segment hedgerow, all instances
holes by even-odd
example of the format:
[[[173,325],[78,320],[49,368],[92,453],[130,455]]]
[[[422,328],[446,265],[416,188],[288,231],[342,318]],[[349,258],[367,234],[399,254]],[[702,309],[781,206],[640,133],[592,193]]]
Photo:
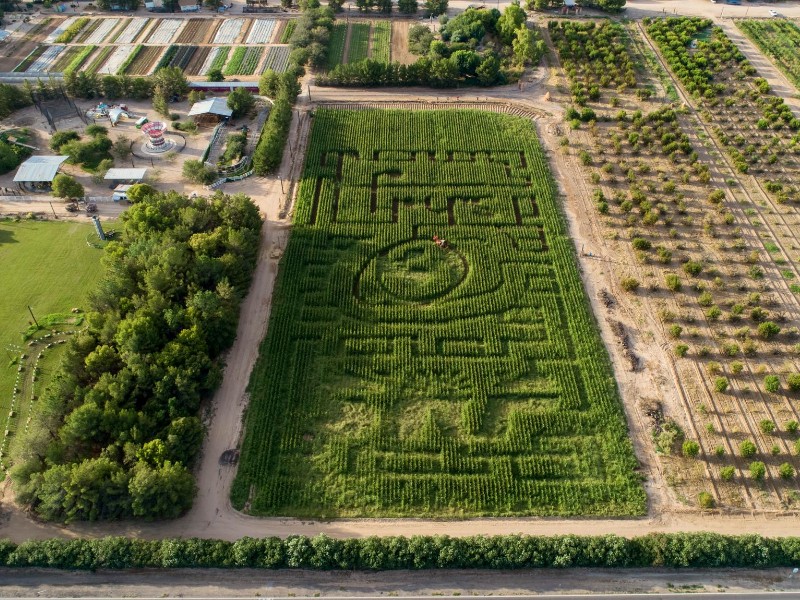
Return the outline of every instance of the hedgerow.
[[[160,568],[233,568],[342,570],[510,569],[588,567],[623,568],[667,567],[672,568],[768,568],[793,566],[800,561],[800,537],[768,538],[753,534],[732,536],[709,533],[655,533],[630,539],[614,535],[592,536],[563,535],[550,537],[519,535],[455,538],[444,536],[374,537],[351,539],[333,539],[323,534],[315,537],[292,536],[282,539],[274,537],[258,539],[246,537],[233,542],[201,538],[150,540],[110,537],[99,539],[53,539],[28,541],[18,544],[0,539],[0,566],[15,568],[39,567],[78,570]]]

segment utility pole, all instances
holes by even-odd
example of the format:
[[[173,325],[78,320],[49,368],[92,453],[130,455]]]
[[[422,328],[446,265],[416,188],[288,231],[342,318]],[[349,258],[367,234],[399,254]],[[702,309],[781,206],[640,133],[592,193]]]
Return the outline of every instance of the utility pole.
[[[52,202],[48,202],[51,208],[52,213],[53,211],[54,219],[57,219],[57,216],[54,209]]]
[[[37,328],[39,328],[40,327],[35,317],[31,307],[29,304],[27,307],[34,322]]]

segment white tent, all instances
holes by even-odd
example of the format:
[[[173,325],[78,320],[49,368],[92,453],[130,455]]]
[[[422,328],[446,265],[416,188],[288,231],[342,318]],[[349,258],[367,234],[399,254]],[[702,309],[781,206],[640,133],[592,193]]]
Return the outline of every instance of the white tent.
[[[32,156],[22,163],[19,167],[13,179],[14,182],[27,182],[31,183],[52,182],[58,172],[61,164],[69,158],[68,156]]]
[[[225,117],[231,117],[233,112],[227,105],[227,100],[224,98],[213,98],[198,102],[193,104],[187,116],[199,116],[209,114]]]

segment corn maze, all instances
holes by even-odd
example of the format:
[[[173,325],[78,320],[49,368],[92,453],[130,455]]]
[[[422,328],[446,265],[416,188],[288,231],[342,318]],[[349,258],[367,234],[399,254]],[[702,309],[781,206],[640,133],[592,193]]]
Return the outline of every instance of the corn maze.
[[[590,313],[544,155],[529,119],[474,111],[338,111],[321,109],[316,112],[292,233],[276,284],[270,326],[250,383],[250,400],[239,468],[232,492],[233,506],[258,515],[341,516],[610,515],[639,515],[645,511],[645,499],[610,364]],[[445,248],[434,242],[434,235],[446,239]]]

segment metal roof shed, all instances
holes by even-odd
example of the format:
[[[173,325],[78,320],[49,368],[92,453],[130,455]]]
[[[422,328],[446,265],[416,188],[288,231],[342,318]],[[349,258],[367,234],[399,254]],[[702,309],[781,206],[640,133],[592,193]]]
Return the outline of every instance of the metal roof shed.
[[[114,181],[141,181],[144,179],[147,169],[145,168],[111,168],[106,173],[103,180]]]
[[[13,181],[24,183],[35,183],[52,182],[58,172],[61,164],[69,158],[68,156],[32,156],[22,163],[15,174]]]

